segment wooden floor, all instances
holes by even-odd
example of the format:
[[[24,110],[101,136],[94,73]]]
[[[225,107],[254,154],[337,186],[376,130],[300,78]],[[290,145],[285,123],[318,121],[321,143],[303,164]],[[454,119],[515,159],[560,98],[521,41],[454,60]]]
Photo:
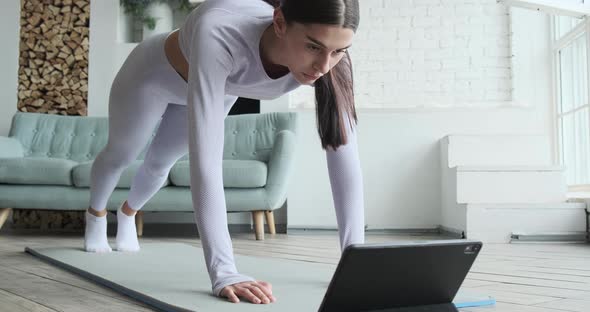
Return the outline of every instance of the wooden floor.
[[[486,244],[463,286],[464,289],[473,290],[496,297],[497,305],[489,307],[461,309],[461,311],[483,311],[530,312],[567,311],[590,312],[590,245],[558,243],[547,244],[529,243],[514,244]],[[82,234],[12,233],[3,232],[0,236],[0,311],[152,311],[147,306],[60,269],[47,264],[23,252],[25,246],[82,246]],[[255,241],[252,234],[233,234],[235,253],[240,254],[337,264],[339,253],[338,241],[335,233],[317,233],[302,233],[271,236],[267,235],[265,241]],[[367,234],[367,243],[391,241],[443,239],[445,237],[418,235],[387,235]],[[141,241],[175,241],[200,246],[200,240],[190,237],[145,237]]]

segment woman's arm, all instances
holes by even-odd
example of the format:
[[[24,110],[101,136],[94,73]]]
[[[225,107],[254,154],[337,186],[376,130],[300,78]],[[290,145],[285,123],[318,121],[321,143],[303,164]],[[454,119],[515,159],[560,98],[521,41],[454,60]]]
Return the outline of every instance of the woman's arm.
[[[341,146],[335,151],[329,148],[327,149],[326,154],[329,174],[339,231],[341,251],[351,244],[355,244],[364,243],[364,213],[363,182],[362,175],[358,153],[356,131],[356,127],[352,128],[349,125],[349,120],[347,114],[344,119],[347,131],[347,144]]]
[[[227,112],[224,105],[226,80],[232,69],[233,61],[230,53],[223,43],[220,34],[216,33],[214,28],[207,27],[207,21],[202,21],[201,25],[196,25],[191,44],[192,49],[189,56],[188,97],[187,101],[189,128],[189,153],[192,197],[196,221],[204,252],[206,264],[214,293],[219,296],[221,291],[225,286],[246,281],[253,281],[253,278],[239,274],[235,265],[232,244],[228,229],[222,174],[222,162],[224,143],[224,121]]]

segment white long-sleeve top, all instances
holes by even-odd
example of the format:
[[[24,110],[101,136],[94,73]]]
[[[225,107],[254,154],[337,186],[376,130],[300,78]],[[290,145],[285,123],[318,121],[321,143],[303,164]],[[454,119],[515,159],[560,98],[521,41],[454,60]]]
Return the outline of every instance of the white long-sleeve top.
[[[191,188],[196,220],[204,251],[205,259],[214,294],[218,295],[225,286],[255,279],[238,273],[234,260],[232,244],[228,229],[222,174],[222,159],[224,144],[224,119],[238,96],[259,99],[274,99],[300,86],[291,73],[277,79],[272,79],[266,73],[261,62],[259,51],[260,39],[266,28],[272,24],[273,8],[261,0],[207,0],[190,14],[179,31],[179,46],[189,64],[187,106],[190,127],[189,140],[189,155],[191,175]],[[326,153],[329,173],[339,229],[340,242],[342,250],[351,243],[364,243],[364,216],[362,179],[357,149],[355,129],[348,128],[348,143],[334,151],[329,149]]]

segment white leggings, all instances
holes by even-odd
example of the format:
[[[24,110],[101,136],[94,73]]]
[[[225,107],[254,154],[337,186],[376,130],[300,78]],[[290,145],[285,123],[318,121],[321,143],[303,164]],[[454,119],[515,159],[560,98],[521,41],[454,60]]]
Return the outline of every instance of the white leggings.
[[[108,200],[116,186],[123,171],[136,159],[148,142],[161,117],[161,123],[140,167],[132,183],[128,199],[129,206],[135,210],[141,209],[145,204],[163,185],[171,168],[177,160],[188,153],[188,135],[186,105],[187,84],[168,62],[164,50],[164,42],[167,34],[160,34],[145,40],[135,47],[117,74],[111,87],[109,99],[109,133],[107,145],[96,157],[91,170],[90,207],[98,211],[106,209]]]

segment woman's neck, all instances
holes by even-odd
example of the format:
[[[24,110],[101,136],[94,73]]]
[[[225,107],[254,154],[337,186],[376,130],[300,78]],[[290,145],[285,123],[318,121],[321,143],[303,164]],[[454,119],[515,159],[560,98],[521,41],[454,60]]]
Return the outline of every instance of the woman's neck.
[[[272,23],[264,32],[261,38],[259,47],[261,60],[263,66],[268,76],[273,79],[277,79],[289,73],[289,68],[281,64],[281,55],[282,55],[280,43],[274,32]]]

